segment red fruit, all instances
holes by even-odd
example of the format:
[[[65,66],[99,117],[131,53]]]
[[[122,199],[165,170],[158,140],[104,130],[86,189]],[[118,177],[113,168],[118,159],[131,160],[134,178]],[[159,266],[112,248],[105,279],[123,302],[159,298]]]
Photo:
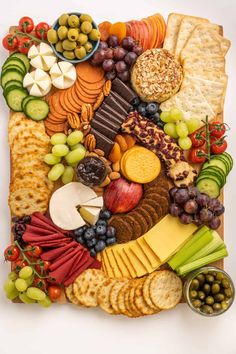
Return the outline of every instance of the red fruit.
[[[114,56],[113,49],[111,48],[109,48],[105,50],[105,57],[104,55],[105,59],[113,59],[113,54]]]
[[[209,125],[209,128],[211,136],[213,136],[217,138],[221,138],[225,133],[226,129],[225,124],[218,121],[216,121]]]
[[[33,42],[30,38],[26,37],[22,37],[21,39],[20,37],[18,48],[19,52],[23,53],[24,54],[28,54],[28,52],[30,48],[33,44]]]
[[[61,288],[59,286],[53,285],[51,286],[49,286],[48,291],[49,296],[52,301],[57,300],[61,295]]]
[[[28,251],[26,252],[27,256],[35,258],[39,258],[42,253],[42,248],[41,246],[33,245],[27,245],[26,248]]]
[[[19,248],[13,244],[13,245],[8,246],[5,250],[4,253],[5,260],[10,261],[15,261],[19,258],[20,252]]]
[[[206,156],[203,154],[206,154],[206,149],[205,151],[204,147],[199,147],[201,148],[193,148],[190,150],[189,157],[190,162],[195,163],[204,163],[206,160]]]
[[[41,274],[41,275],[46,273],[47,270],[48,272],[51,263],[48,261],[39,260],[35,267],[36,271]]]
[[[19,259],[17,260],[13,263],[13,270],[17,272],[18,272],[23,268],[29,264],[25,261],[21,259]]]
[[[225,139],[223,138],[218,138],[214,136],[211,136],[210,139],[210,143],[211,145],[210,150],[212,154],[220,154],[224,152],[227,148],[227,143]]]
[[[32,19],[30,17],[24,16],[26,17],[22,17],[19,21],[19,30],[25,33],[29,33],[33,31],[34,27],[34,23]]]
[[[40,24],[39,22],[35,28],[35,34],[37,38],[45,40],[47,39],[47,33],[50,28],[49,24],[48,24],[44,22],[40,22]]]
[[[14,35],[10,34],[9,34],[5,36],[2,41],[2,44],[5,49],[9,51],[13,51],[13,50],[17,49],[18,45],[18,40]]]
[[[143,191],[142,189],[142,185],[137,183],[131,183],[120,177],[119,179],[112,181],[108,186],[105,191],[104,196],[104,202],[107,209],[114,213],[124,213],[129,211],[136,207],[140,200],[142,196]]]
[[[205,130],[199,130],[193,133],[189,136],[191,139],[193,147],[199,147],[203,145],[204,145],[205,141],[206,134]]]
[[[33,282],[33,286],[34,286],[44,291],[47,289],[48,285],[46,280],[42,278],[36,277],[35,278]]]

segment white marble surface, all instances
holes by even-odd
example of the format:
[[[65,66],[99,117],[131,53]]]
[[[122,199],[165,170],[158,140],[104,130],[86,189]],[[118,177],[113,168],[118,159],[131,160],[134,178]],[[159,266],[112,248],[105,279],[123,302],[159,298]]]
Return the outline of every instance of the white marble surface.
[[[236,354],[235,330],[236,326],[236,302],[226,314],[218,318],[210,319],[198,316],[189,311],[186,305],[180,305],[172,311],[164,312],[157,316],[147,317],[132,320],[126,318],[109,316],[98,310],[90,310],[78,309],[71,306],[54,306],[50,309],[42,309],[36,306],[26,306],[19,304],[12,304],[6,300],[1,289],[0,294],[0,354],[79,353],[91,353],[116,354],[120,353],[141,354],[147,353],[170,354]],[[138,19],[160,11],[166,18],[169,12],[179,12],[208,18],[213,22],[224,25],[225,35],[232,41],[232,47],[227,56],[227,70],[229,77],[229,81],[225,107],[225,121],[232,127],[228,135],[229,151],[236,158],[235,152],[236,148],[236,92],[235,88],[236,74],[236,29],[235,25],[236,5],[236,0],[137,0],[120,0],[116,1],[100,0],[77,1],[73,0],[47,1],[17,0],[11,1],[1,0],[0,23],[0,37],[6,34],[7,28],[11,25],[16,24],[19,18],[25,15],[31,16],[36,22],[45,21],[51,23],[63,12],[72,11],[77,11],[90,13],[98,23],[108,18],[112,21]],[[0,233],[1,237],[0,246],[1,256],[5,246],[9,243],[9,213],[7,205],[7,201],[9,174],[9,155],[7,143],[7,132],[8,110],[1,95],[0,100],[1,111],[0,118],[0,159],[1,163],[0,174]],[[235,203],[236,191],[235,187],[236,169],[230,174],[225,190],[225,239],[230,255],[225,262],[225,269],[231,274],[236,284],[236,255],[235,248],[236,210]],[[2,255],[0,261],[0,280],[1,288],[8,271],[8,265],[4,264]],[[6,57],[6,53],[1,46],[0,53],[1,63]]]

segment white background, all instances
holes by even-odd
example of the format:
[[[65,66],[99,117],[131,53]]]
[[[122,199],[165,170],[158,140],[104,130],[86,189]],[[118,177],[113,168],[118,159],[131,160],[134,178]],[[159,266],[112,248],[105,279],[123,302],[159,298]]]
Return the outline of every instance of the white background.
[[[118,316],[112,317],[98,310],[80,309],[67,305],[60,306],[55,305],[48,309],[43,309],[38,306],[30,306],[9,303],[0,289],[0,354],[79,353],[115,354],[120,353],[141,354],[161,354],[165,353],[172,354],[236,354],[236,302],[227,313],[217,318],[208,319],[194,314],[184,305],[180,305],[174,310],[157,315],[136,319],[130,319]],[[229,77],[229,81],[225,107],[225,121],[230,124],[231,130],[228,135],[229,151],[236,158],[235,152],[236,146],[236,92],[235,87],[236,75],[236,27],[235,23],[236,7],[236,0],[134,0],[118,0],[114,1],[98,0],[77,1],[73,0],[41,0],[37,1],[29,0],[0,0],[0,38],[2,39],[10,25],[17,24],[19,18],[25,15],[30,15],[36,22],[45,21],[51,24],[61,13],[71,11],[86,12],[92,15],[97,23],[109,19],[113,21],[137,19],[159,12],[166,18],[169,12],[176,12],[209,18],[213,22],[224,25],[225,36],[231,40],[232,46],[227,56],[227,70]],[[9,172],[9,155],[7,143],[7,133],[8,111],[4,101],[0,96],[0,159],[1,163],[0,172],[0,279],[1,289],[9,268],[3,261],[2,253],[9,240],[9,214],[7,203]],[[236,284],[236,265],[235,242],[236,216],[235,192],[236,168],[229,177],[225,190],[225,239],[230,255],[225,262],[225,268],[233,278]],[[7,53],[1,47],[0,52],[1,63],[6,57]]]

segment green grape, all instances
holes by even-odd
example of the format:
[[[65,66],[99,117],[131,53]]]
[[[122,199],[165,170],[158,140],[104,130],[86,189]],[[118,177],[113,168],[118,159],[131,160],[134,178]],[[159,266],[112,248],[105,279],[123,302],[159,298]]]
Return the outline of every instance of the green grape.
[[[35,300],[28,297],[25,292],[23,292],[19,294],[19,298],[23,303],[27,304],[31,304],[36,302]]]
[[[80,148],[84,150],[86,153],[86,149],[82,144],[78,143],[79,144],[76,144],[72,146],[70,146],[71,151],[72,150],[76,150],[74,149]]]
[[[184,138],[188,136],[188,128],[186,124],[187,123],[181,122],[177,123],[176,124],[176,131],[178,135],[180,138]]]
[[[192,142],[190,138],[188,137],[184,137],[186,138],[179,138],[178,141],[179,146],[184,150],[189,150],[191,148],[192,144]]]
[[[24,279],[18,278],[15,282],[15,286],[18,291],[21,292],[22,292],[26,290],[28,286],[26,281]]]
[[[67,138],[67,144],[71,146],[78,144],[83,138],[83,133],[80,131],[73,131]]]
[[[55,133],[57,134],[52,135],[50,140],[52,145],[65,144],[67,139],[67,136],[65,134],[61,133]]]
[[[34,273],[32,276],[24,280],[26,281],[28,287],[33,283],[34,279]]]
[[[20,271],[19,274],[19,276],[20,278],[25,280],[31,277],[33,273],[33,271],[32,267],[28,266],[23,267]]]
[[[47,295],[44,300],[38,301],[38,302],[41,306],[46,308],[50,307],[52,303],[49,297]]]
[[[52,153],[48,153],[50,154],[46,154],[44,157],[44,162],[49,165],[54,165],[58,163],[60,163],[61,159],[61,157],[53,155]]]
[[[17,273],[12,271],[12,273],[11,271],[8,275],[8,279],[11,280],[16,280],[18,277]]]
[[[183,114],[181,110],[180,112],[180,110],[176,108],[172,108],[170,111],[170,118],[171,120],[169,121],[176,122],[183,119]]]
[[[13,300],[19,296],[19,292],[16,288],[14,289],[10,292],[7,292],[6,295],[9,300]]]
[[[196,118],[192,118],[190,119],[185,121],[186,125],[187,125],[189,134],[193,133],[195,131],[200,128],[200,121]]]
[[[164,126],[164,132],[171,137],[177,139],[178,137],[178,135],[176,131],[176,125],[173,123],[166,123]]]
[[[171,122],[170,117],[170,112],[168,111],[163,111],[162,113],[161,111],[160,118],[161,120],[166,123]]]
[[[54,146],[53,146],[52,150],[52,154],[55,156],[59,157],[66,156],[68,154],[69,150],[68,146],[64,144],[58,144]]]
[[[64,172],[65,168],[63,164],[59,163],[59,164],[54,165],[49,172],[48,175],[49,180],[53,181],[57,181],[61,176]]]
[[[15,284],[13,280],[11,279],[7,279],[4,285],[4,290],[8,295],[8,293],[10,294],[13,290],[17,289],[15,287]]]
[[[85,154],[85,153],[84,149],[78,148],[68,153],[65,158],[68,164],[73,164],[78,162],[82,159],[84,158]]]
[[[65,167],[65,168],[64,172],[62,176],[62,180],[63,184],[66,184],[72,182],[74,175],[74,171],[73,167],[69,166]]]
[[[27,290],[26,295],[30,298],[34,300],[40,301],[45,300],[46,296],[45,292],[44,292],[41,290],[35,287],[29,287]]]

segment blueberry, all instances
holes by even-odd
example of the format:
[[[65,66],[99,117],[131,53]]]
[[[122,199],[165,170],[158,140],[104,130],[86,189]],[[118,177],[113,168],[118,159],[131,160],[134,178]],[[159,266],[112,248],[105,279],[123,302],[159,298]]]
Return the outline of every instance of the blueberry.
[[[107,229],[106,234],[107,238],[112,238],[116,236],[116,229],[112,226],[108,226]]]
[[[106,220],[99,219],[96,224],[98,226],[105,226],[105,228],[107,224]]]
[[[112,213],[108,210],[106,209],[100,212],[100,218],[106,220],[110,219],[112,215]]]
[[[95,225],[90,226],[92,227],[94,231],[96,231],[96,227],[98,226]]]
[[[101,252],[104,248],[105,250],[106,244],[104,241],[100,240],[99,240],[95,246],[95,251],[97,252]]]
[[[97,254],[94,248],[90,248],[90,253],[91,257],[96,257],[96,253]]]
[[[96,233],[98,236],[103,235],[107,234],[106,233],[106,226],[100,225],[98,225],[96,229]]]
[[[157,123],[161,121],[160,118],[160,116],[158,112],[156,112],[156,113],[150,116],[149,115],[149,119],[153,121],[153,123],[157,124]]]
[[[165,124],[164,122],[158,122],[157,125],[160,129],[163,129]]]
[[[138,107],[141,102],[140,101],[139,97],[135,97],[131,102],[131,105],[132,103],[133,107],[137,108],[135,107]]]
[[[142,116],[146,116],[146,103],[141,103],[137,108],[137,110]]]
[[[152,102],[153,103],[148,103],[146,107],[146,111],[148,115],[152,115],[156,113],[158,111],[159,107],[156,103]]]
[[[81,236],[77,236],[76,238],[76,242],[77,242],[83,245],[84,243],[85,245],[85,241],[83,237]]]
[[[99,235],[99,240],[101,240],[106,241],[107,237],[106,235]]]
[[[82,227],[81,227],[77,229],[74,231],[74,235],[75,237],[82,236],[84,233],[86,229],[84,226]]]
[[[87,240],[85,241],[93,239],[95,235],[95,230],[94,232],[93,228],[89,228],[85,231],[84,235],[84,239]]]
[[[92,239],[87,241],[86,243],[89,248],[93,248],[96,244],[97,242],[96,238],[92,238]]]
[[[107,238],[106,243],[107,246],[111,245],[116,243],[117,241],[115,237],[110,237],[112,238]]]

